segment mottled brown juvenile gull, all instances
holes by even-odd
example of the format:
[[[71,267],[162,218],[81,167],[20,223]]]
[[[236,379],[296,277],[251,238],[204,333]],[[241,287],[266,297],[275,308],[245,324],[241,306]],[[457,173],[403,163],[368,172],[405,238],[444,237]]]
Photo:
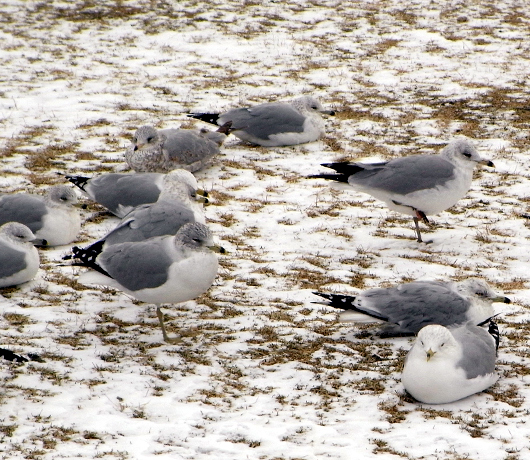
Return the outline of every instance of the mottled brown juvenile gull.
[[[471,141],[465,138],[459,138],[449,143],[438,155],[414,155],[378,163],[356,163],[342,162],[321,164],[335,170],[337,174],[317,174],[309,177],[328,179],[348,184],[356,190],[367,193],[385,202],[389,209],[413,216],[418,242],[422,242],[418,220],[422,219],[425,223],[429,223],[427,216],[439,213],[451,207],[467,193],[471,185],[474,167],[479,164],[495,166],[490,160],[483,159],[477,152]]]
[[[420,330],[413,346],[406,358],[401,380],[404,387],[418,401],[429,404],[441,404],[453,402],[484,390],[494,384],[498,378],[495,369],[496,354],[499,340],[499,334],[498,329],[494,322],[490,322],[489,332],[470,323],[461,326],[457,328],[449,328],[439,325],[429,325]]]
[[[171,129],[157,130],[151,126],[142,126],[135,132],[132,143],[126,151],[125,156],[126,161],[131,168],[137,172],[167,172],[179,168],[194,172],[206,166],[220,150],[219,148],[225,140],[231,125],[227,123],[216,131],[183,129]]]
[[[38,271],[40,260],[38,252],[33,244],[43,244],[43,240],[37,240],[32,231],[26,225],[16,222],[9,222],[0,226],[0,288],[17,285],[32,280]]]
[[[45,196],[22,193],[0,195],[0,225],[9,222],[19,222],[24,224],[34,233],[36,238],[45,239],[50,246],[64,245],[72,242],[80,232],[81,220],[79,212],[76,206],[78,197],[72,188],[62,185],[49,187]]]
[[[487,282],[481,279],[472,278],[459,282],[427,281],[417,281],[388,288],[380,288],[370,289],[355,296],[314,292],[316,294],[329,300],[325,304],[341,310],[340,320],[363,322],[376,320],[386,322],[385,327],[379,332],[380,336],[387,337],[416,335],[420,329],[429,324],[438,324],[446,326],[460,325],[470,321],[474,324],[479,324],[494,315],[493,302],[510,303],[510,299],[494,292]]]
[[[93,200],[107,208],[110,212],[119,217],[123,217],[137,206],[156,202],[164,188],[168,188],[168,184],[178,180],[189,186],[189,195],[191,199],[206,202],[207,192],[199,188],[196,178],[188,171],[181,169],[177,169],[168,173],[114,173],[104,174],[90,178],[88,177],[67,175],[66,178],[77,186],[88,196]]]
[[[221,114],[217,113],[193,113],[188,116],[210,123],[220,125],[231,122],[230,132],[240,139],[253,144],[269,147],[295,145],[315,141],[324,133],[324,122],[321,116],[322,113],[333,115],[333,111],[323,109],[322,105],[315,97],[305,96],[286,102],[267,103],[245,108],[233,109]]]
[[[213,252],[225,252],[224,249],[214,244],[211,232],[205,225],[198,223],[184,225],[175,236],[154,237],[144,241],[111,245],[94,258],[87,260],[80,259],[77,264],[93,269],[79,276],[80,283],[111,286],[128,294],[140,301],[156,304],[157,314],[162,330],[164,341],[175,342],[167,336],[160,304],[184,302],[195,298],[208,290],[216,277],[218,266],[217,255]]]

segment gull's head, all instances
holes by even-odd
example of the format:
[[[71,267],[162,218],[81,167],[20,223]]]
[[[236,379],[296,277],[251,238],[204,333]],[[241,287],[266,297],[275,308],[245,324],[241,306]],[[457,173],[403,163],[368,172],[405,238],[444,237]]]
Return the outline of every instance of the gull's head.
[[[188,249],[199,250],[209,250],[221,253],[227,253],[224,249],[214,243],[212,234],[208,227],[204,224],[195,222],[196,223],[188,223],[181,227],[175,236],[175,244],[178,246],[184,247]]]
[[[480,300],[490,304],[493,302],[512,303],[510,299],[495,292],[489,284],[485,280],[478,278],[469,278],[457,284],[457,291],[461,294],[469,298],[473,298],[475,300]]]
[[[314,112],[331,115],[335,115],[335,112],[332,110],[325,110],[320,102],[315,98],[311,96],[304,96],[293,100],[292,104],[298,109],[304,112],[310,113]]]
[[[47,204],[54,206],[72,206],[77,204],[78,200],[77,196],[74,190],[67,186],[61,185],[57,185],[49,188],[46,194],[46,200]]]
[[[9,222],[0,226],[0,235],[17,242],[24,243],[32,243],[36,238],[32,231],[25,225],[21,223],[15,222]]]
[[[424,354],[427,361],[439,358],[458,351],[458,345],[449,329],[440,325],[428,325],[421,329],[418,334],[414,347],[419,349]]]
[[[205,203],[207,203],[207,192],[201,189],[199,189],[197,181],[194,175],[189,171],[182,169],[176,169],[166,174],[164,178],[161,196],[165,195],[166,196],[170,195],[177,196],[185,200],[198,201]]]
[[[141,127],[137,129],[132,140],[134,146],[134,150],[148,148],[155,145],[159,142],[159,138],[157,130],[154,127],[146,125]]]
[[[485,165],[490,167],[494,167],[493,162],[487,159],[482,158],[478,153],[471,141],[465,137],[461,137],[452,141],[442,150],[441,155],[445,156],[450,161],[454,163],[458,163],[466,166],[472,168],[477,164]]]

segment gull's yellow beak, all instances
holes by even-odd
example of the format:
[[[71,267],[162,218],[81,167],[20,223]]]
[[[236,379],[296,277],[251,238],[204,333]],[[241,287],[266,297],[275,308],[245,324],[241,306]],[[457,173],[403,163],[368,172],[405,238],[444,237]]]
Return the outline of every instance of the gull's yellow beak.
[[[433,357],[436,352],[432,351],[432,349],[430,349],[426,352],[427,360],[428,361]]]
[[[208,248],[214,252],[220,253],[223,254],[228,254],[228,251],[224,249],[224,248],[218,245],[217,245],[208,246]]]
[[[479,164],[494,168],[495,167],[494,163],[490,160],[485,159],[485,160],[480,161]]]

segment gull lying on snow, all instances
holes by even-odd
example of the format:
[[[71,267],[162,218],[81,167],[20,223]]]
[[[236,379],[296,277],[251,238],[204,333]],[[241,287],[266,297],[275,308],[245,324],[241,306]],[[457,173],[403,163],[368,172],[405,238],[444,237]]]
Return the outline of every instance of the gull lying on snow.
[[[378,335],[385,337],[415,335],[420,329],[429,324],[437,324],[448,326],[463,324],[469,321],[474,324],[479,324],[487,320],[494,315],[492,303],[499,302],[510,303],[510,299],[494,292],[487,282],[481,279],[472,278],[459,282],[427,281],[417,281],[390,288],[378,288],[367,290],[356,296],[351,296],[316,292],[314,293],[329,300],[326,305],[343,310],[340,315],[340,321],[356,321],[377,320],[389,323]]]
[[[125,157],[126,161],[131,168],[137,172],[166,172],[179,168],[194,172],[202,168],[211,161],[212,157],[220,152],[220,148],[230,130],[230,123],[226,123],[215,132],[205,130],[173,129],[157,130],[151,126],[143,126],[137,129],[130,147],[126,150]]]
[[[17,285],[32,280],[38,271],[40,260],[38,252],[33,244],[45,244],[45,242],[37,239],[31,230],[23,224],[16,222],[9,222],[0,226],[0,288]]]
[[[73,176],[67,175],[66,178],[77,186],[93,200],[107,208],[110,212],[119,217],[123,217],[137,206],[156,202],[164,189],[170,188],[174,182],[179,181],[187,185],[190,191],[189,195],[191,199],[206,202],[207,192],[199,188],[196,179],[190,172],[183,169],[177,169],[167,173],[137,173],[133,174],[125,173],[115,173],[105,174],[91,178],[80,176]]]
[[[230,132],[244,141],[263,146],[285,146],[305,143],[317,140],[324,133],[324,123],[321,117],[322,113],[334,115],[334,111],[324,110],[320,102],[312,96],[304,96],[288,102],[267,103],[247,108],[237,108],[221,114],[215,113],[194,113],[187,116],[210,123],[220,125],[231,122]]]
[[[66,186],[60,185],[50,187],[45,196],[21,193],[15,194],[8,194],[0,196],[0,225],[9,222],[19,222],[24,224],[34,233],[36,238],[45,239],[50,246],[64,245],[72,242],[80,231],[81,221],[78,209],[76,209],[77,197],[73,189]]]
[[[162,190],[170,188],[175,183],[180,181],[189,187],[189,197],[193,200],[207,202],[207,192],[199,188],[196,180],[191,172],[181,169],[176,169],[166,174],[162,173],[114,173],[104,174],[91,178],[80,176],[65,176],[68,180],[77,186],[93,200],[107,208],[110,212],[119,217],[124,217],[137,206],[157,202]]]
[[[429,404],[441,404],[453,402],[484,390],[494,384],[498,378],[495,369],[496,353],[499,341],[499,333],[495,322],[490,322],[489,333],[480,327],[468,323],[457,328],[449,329],[440,325],[429,325],[421,329],[412,348],[406,358],[402,375],[402,382],[406,390],[418,401]]]
[[[338,174],[318,174],[309,177],[329,179],[346,183],[356,190],[367,193],[383,201],[392,210],[413,216],[418,242],[422,242],[418,221],[420,219],[429,224],[427,215],[436,214],[451,207],[466,194],[471,185],[473,170],[477,163],[493,167],[493,163],[480,157],[469,139],[459,138],[448,144],[438,155],[414,155],[378,163],[353,163],[345,162],[321,164],[335,170]]]
[[[224,249],[214,244],[211,232],[205,225],[198,223],[184,225],[175,236],[154,237],[141,242],[115,244],[106,248],[99,254],[89,260],[80,259],[76,265],[86,266],[94,270],[82,274],[79,278],[79,283],[105,285],[119,289],[140,301],[154,303],[157,308],[157,314],[162,330],[164,341],[174,342],[167,336],[160,304],[184,302],[195,298],[208,290],[216,277],[218,266],[217,256],[213,252],[225,253]]]

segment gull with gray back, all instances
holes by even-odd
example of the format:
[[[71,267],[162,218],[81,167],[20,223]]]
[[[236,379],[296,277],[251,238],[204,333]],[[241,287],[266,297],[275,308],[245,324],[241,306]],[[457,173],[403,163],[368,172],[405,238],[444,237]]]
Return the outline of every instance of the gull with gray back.
[[[353,189],[366,193],[385,202],[389,209],[413,216],[418,243],[422,241],[418,220],[429,223],[427,216],[439,213],[451,207],[467,193],[471,185],[474,167],[478,164],[494,167],[493,163],[479,155],[471,141],[465,138],[459,138],[449,143],[438,155],[414,155],[377,163],[356,163],[342,162],[321,164],[335,170],[335,174],[324,173],[310,176],[312,178],[322,178],[347,184]]]
[[[309,96],[304,96],[288,102],[279,102],[267,103],[245,108],[236,108],[223,113],[193,113],[188,116],[210,123],[220,125],[231,122],[230,132],[242,140],[257,145],[269,147],[295,145],[315,141],[324,134],[324,122],[320,114],[334,115],[333,111],[324,109],[321,104],[316,98]]]
[[[420,329],[429,324],[438,324],[446,326],[455,326],[469,321],[474,324],[480,324],[494,315],[492,303],[497,302],[510,303],[510,299],[495,292],[486,281],[476,278],[471,278],[460,282],[426,281],[417,281],[388,288],[376,288],[367,290],[355,296],[314,292],[328,301],[323,304],[342,310],[339,317],[342,322],[357,322],[376,321],[385,323],[385,327],[379,331],[379,335],[385,337],[416,335]]]

